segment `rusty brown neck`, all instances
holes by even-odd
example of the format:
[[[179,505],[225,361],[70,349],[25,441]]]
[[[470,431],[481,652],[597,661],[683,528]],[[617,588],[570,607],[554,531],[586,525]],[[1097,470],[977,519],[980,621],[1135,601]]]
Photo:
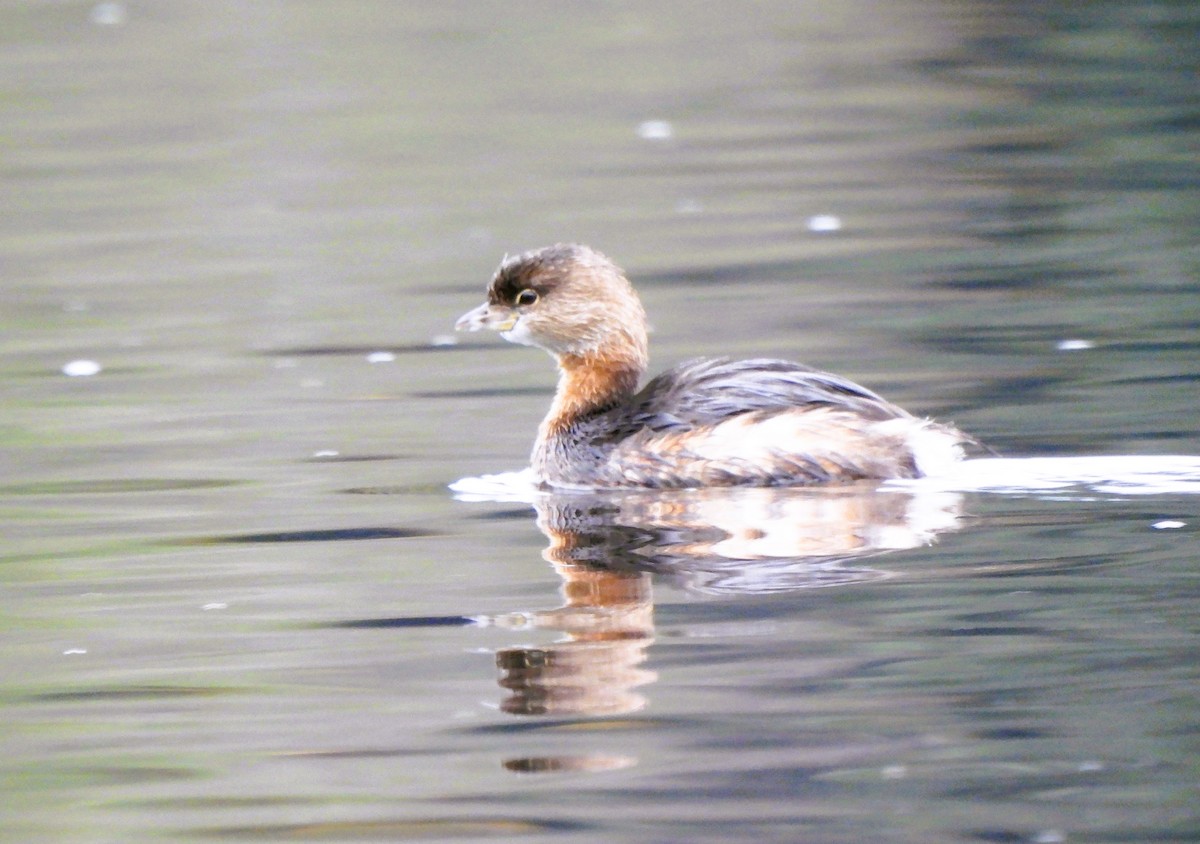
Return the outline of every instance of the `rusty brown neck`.
[[[539,432],[539,440],[543,441],[568,429],[576,421],[592,413],[608,408],[629,398],[636,392],[639,380],[645,369],[645,361],[638,355],[606,353],[602,351],[583,355],[565,354],[557,356],[560,376],[554,400]]]

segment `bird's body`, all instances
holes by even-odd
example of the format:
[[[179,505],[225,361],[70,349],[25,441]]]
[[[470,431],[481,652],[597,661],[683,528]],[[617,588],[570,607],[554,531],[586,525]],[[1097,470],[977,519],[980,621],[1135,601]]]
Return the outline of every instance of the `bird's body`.
[[[959,458],[966,436],[952,427],[917,418],[848,379],[785,361],[705,359],[688,362],[660,375],[637,390],[647,362],[646,320],[639,299],[623,273],[603,255],[581,245],[557,245],[504,260],[489,287],[487,302],[459,319],[458,329],[493,328],[510,341],[543,348],[556,358],[561,376],[552,407],[540,427],[531,458],[534,475],[541,484],[553,487],[634,487],[667,488],[746,485],[773,486],[827,484],[857,480],[919,477]]]

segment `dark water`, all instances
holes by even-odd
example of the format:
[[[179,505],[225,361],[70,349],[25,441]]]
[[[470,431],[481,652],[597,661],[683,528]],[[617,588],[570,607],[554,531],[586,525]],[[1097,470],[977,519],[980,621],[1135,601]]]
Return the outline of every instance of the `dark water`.
[[[1072,484],[999,493],[929,488],[662,498],[455,500],[451,481],[521,467],[553,381],[545,356],[496,342],[446,339],[504,253],[570,238],[607,250],[631,272],[652,315],[655,368],[701,353],[790,357],[850,375],[915,411],[953,421],[1008,456],[1198,455],[1200,12],[1193,3],[765,3],[704,8],[690,4],[58,3],[4,3],[0,42],[0,340],[3,684],[2,839],[16,842],[473,840],[674,841],[1193,841],[1200,837],[1196,497],[1193,485]],[[99,373],[67,377],[64,365],[96,362]]]

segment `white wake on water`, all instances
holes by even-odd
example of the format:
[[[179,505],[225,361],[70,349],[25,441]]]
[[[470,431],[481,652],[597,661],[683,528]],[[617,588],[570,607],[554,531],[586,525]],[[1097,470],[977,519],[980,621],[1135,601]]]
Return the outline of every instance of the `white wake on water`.
[[[1179,455],[1163,456],[1122,456],[1007,458],[984,458],[967,460],[952,466],[939,475],[910,481],[889,481],[887,486],[932,488],[946,491],[1028,495],[1059,492],[1054,497],[1079,497],[1181,494],[1200,494],[1200,457]]]
[[[1183,455],[1148,455],[1009,458],[982,458],[963,461],[934,476],[911,480],[888,481],[883,488],[955,492],[971,492],[1048,497],[1061,499],[1158,495],[1200,494],[1200,457]],[[541,492],[534,483],[530,469],[463,478],[449,485],[458,500],[532,503]]]

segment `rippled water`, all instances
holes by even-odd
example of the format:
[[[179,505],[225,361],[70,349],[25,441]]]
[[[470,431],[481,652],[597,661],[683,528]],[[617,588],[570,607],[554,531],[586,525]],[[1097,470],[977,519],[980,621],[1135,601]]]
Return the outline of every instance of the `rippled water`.
[[[4,4],[0,257],[0,510],[3,514],[3,839],[24,842],[167,840],[978,841],[1195,841],[1198,701],[1196,392],[1200,343],[1196,48],[1200,17],[1193,3],[904,3],[692,4],[16,3]],[[914,411],[953,421],[1000,452],[937,482],[824,491],[530,496],[495,482],[454,493],[451,482],[521,469],[554,378],[545,356],[488,339],[451,337],[453,318],[476,303],[500,255],[568,238],[603,248],[630,270],[652,316],[654,368],[702,353],[787,356],[851,376]]]

